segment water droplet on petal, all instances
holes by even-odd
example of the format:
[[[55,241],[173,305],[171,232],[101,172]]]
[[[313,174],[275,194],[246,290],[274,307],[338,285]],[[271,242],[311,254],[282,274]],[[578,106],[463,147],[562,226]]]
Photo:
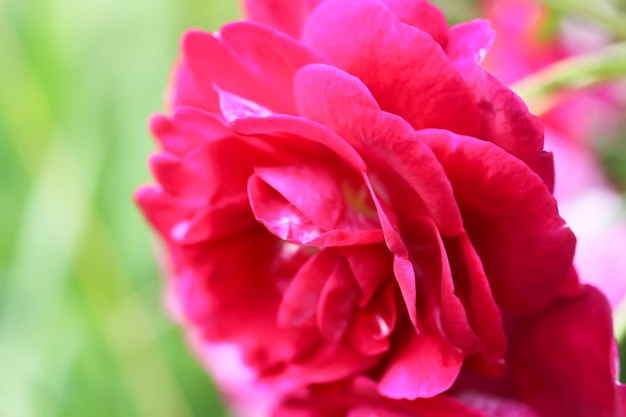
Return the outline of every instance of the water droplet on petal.
[[[183,240],[184,240],[185,236],[189,230],[190,228],[190,221],[186,220],[185,220],[176,224],[171,230],[171,236],[174,240],[179,242]]]
[[[377,338],[381,338],[379,339],[385,338],[390,334],[391,330],[388,324],[380,314],[375,314],[374,319],[375,317],[376,323],[377,323],[379,332],[374,336]]]

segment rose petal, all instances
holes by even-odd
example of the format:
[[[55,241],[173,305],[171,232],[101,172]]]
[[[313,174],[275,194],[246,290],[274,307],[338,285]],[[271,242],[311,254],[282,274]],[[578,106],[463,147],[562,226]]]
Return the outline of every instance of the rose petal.
[[[310,65],[301,69],[296,76],[295,87],[299,109],[303,115],[330,127],[354,146],[372,169],[391,176],[387,184],[394,182],[393,175],[398,176],[408,183],[425,203],[444,234],[456,234],[462,230],[462,223],[451,188],[440,165],[430,150],[421,140],[416,138],[412,129],[398,117],[380,111],[372,96],[358,79],[336,68],[325,65]]]
[[[176,251],[178,270],[173,287],[193,331],[200,332],[205,340],[239,343],[243,350],[247,364],[262,374],[273,372],[310,351],[319,343],[319,333],[314,329],[282,328],[277,325],[276,316],[281,294],[278,279],[295,274],[303,260],[302,254],[293,254],[289,257],[281,257],[282,243],[259,227],[233,237],[223,239],[216,243],[189,246]],[[240,326],[245,322],[250,326]],[[273,335],[268,339],[267,334]]]
[[[590,286],[586,286],[579,297],[559,299],[543,311],[522,321],[516,330],[511,341],[510,365],[518,396],[533,407],[541,416],[594,416],[621,417],[624,411],[620,403],[620,396],[615,378],[615,363],[613,356],[614,342],[610,307],[602,293]]]
[[[232,135],[232,131],[225,126],[223,121],[219,120],[212,114],[195,109],[186,107],[178,107],[171,118],[161,115],[154,115],[150,120],[150,129],[157,140],[165,151],[177,156],[183,156],[198,146],[211,141],[228,137]]]
[[[389,364],[383,374],[379,383],[379,390],[381,394],[390,398],[401,399],[430,398],[442,393],[451,387],[460,371],[464,356],[456,350],[445,340],[436,336],[416,334],[398,351],[391,356]]]
[[[364,308],[359,309],[354,318],[350,331],[350,342],[352,346],[360,352],[366,355],[373,355],[383,353],[389,349],[390,343],[389,338],[396,325],[397,313],[395,298],[395,285],[388,285],[379,291]]]
[[[382,245],[369,245],[367,246],[358,246],[341,248],[341,252],[349,263],[352,272],[363,294],[360,305],[362,307],[369,303],[371,299],[379,288],[392,277],[393,255]]]
[[[457,69],[463,74],[472,73],[475,69],[477,64],[482,63],[495,39],[495,32],[488,20],[481,19],[477,19],[469,22],[464,22],[453,26],[450,30],[452,38],[450,42],[446,47],[446,53]]]
[[[339,178],[331,170],[321,166],[309,164],[299,164],[272,168],[268,167],[257,167],[254,172],[258,177],[277,191],[290,203],[321,229],[328,230],[335,228],[346,210],[346,203],[339,182]]]
[[[551,153],[543,151],[544,139],[543,125],[538,118],[530,114],[526,106],[519,97],[478,64],[474,58],[476,54],[481,55],[483,50],[491,43],[492,35],[483,20],[457,25],[451,29],[448,50],[452,62],[471,90],[479,109],[482,129],[482,138],[495,144],[525,162],[543,179],[550,190],[554,189],[554,168]],[[477,52],[471,53],[478,48]]]
[[[496,301],[502,310],[515,314],[527,314],[545,307],[562,289],[570,273],[575,244],[575,238],[558,214],[556,203],[550,192],[541,179],[517,159],[490,143],[440,130],[425,130],[418,133],[431,147],[442,164],[453,187],[462,211],[468,234],[482,261]]]
[[[539,417],[533,409],[521,402],[511,399],[494,396],[476,391],[467,391],[455,396],[474,409],[484,411],[490,417]]]
[[[448,40],[448,25],[445,17],[441,11],[436,7],[428,2],[423,0],[383,0],[384,4],[395,14],[399,21],[415,27],[431,35],[434,40],[444,48]]]
[[[297,143],[302,143],[306,139],[310,141],[318,143],[333,151],[348,165],[357,171],[362,171],[366,169],[365,164],[360,156],[348,142],[323,125],[313,122],[309,119],[284,115],[273,115],[267,117],[257,118],[253,117],[237,120],[231,123],[233,130],[244,135],[260,135],[265,134],[277,136],[278,135],[290,134],[296,136],[298,139]],[[309,149],[302,149],[303,153],[309,154],[315,150]],[[286,146],[294,146],[295,139],[286,144]]]
[[[380,355],[366,356],[354,351],[351,347],[341,343],[328,342],[323,344],[312,354],[299,361],[294,361],[287,367],[274,375],[265,375],[264,379],[269,382],[273,382],[284,389],[280,391],[285,392],[285,387],[291,390],[312,384],[328,384],[366,370],[375,365],[380,359]]]
[[[369,244],[382,241],[383,234],[376,220],[359,214],[350,209],[338,227],[331,230],[325,230],[314,222],[257,175],[253,175],[250,179],[248,185],[248,193],[252,209],[257,220],[276,236],[295,244],[324,247],[335,246],[343,246],[359,244]]]
[[[412,264],[408,258],[409,254],[407,249],[398,231],[399,229],[397,220],[387,206],[383,202],[379,200],[367,177],[364,177],[371,195],[374,201],[384,236],[385,242],[390,251],[394,254],[393,261],[393,272],[401,292],[411,323],[417,328],[419,324],[417,312],[416,276]]]
[[[330,276],[337,267],[339,261],[339,257],[337,253],[331,250],[323,250],[313,255],[298,271],[291,281],[281,301],[278,314],[278,321],[281,326],[290,326],[294,327],[309,324],[314,324],[319,301],[324,285],[328,280]]]
[[[197,204],[193,201],[189,202],[179,198],[176,198],[159,188],[152,186],[143,186],[135,193],[134,198],[147,220],[159,233],[166,240],[172,239],[172,232],[177,224],[183,219],[191,217],[197,208]]]
[[[183,55],[177,71],[173,102],[175,106],[187,105],[201,108],[214,112],[219,112],[220,106],[217,92],[213,85],[276,112],[293,114],[295,109],[293,101],[292,86],[293,75],[300,66],[314,62],[322,62],[321,58],[317,57],[290,37],[253,22],[235,22],[224,26],[218,35],[193,30],[186,33],[182,42]]]
[[[438,229],[430,217],[421,215],[409,207],[402,210],[396,210],[400,227],[400,232],[409,254],[409,258],[413,266],[417,287],[417,306],[423,321],[428,322],[429,330],[436,332],[443,331],[450,342],[465,353],[472,353],[479,350],[480,343],[470,326],[468,322],[464,306],[456,295],[451,273],[445,248]]]
[[[493,373],[502,371],[503,359],[507,346],[507,341],[503,327],[502,317],[498,307],[495,302],[488,280],[483,268],[481,260],[471,244],[467,235],[463,234],[455,238],[445,238],[444,242],[454,283],[454,292],[460,299],[465,307],[471,327],[479,338],[482,344],[480,354],[484,363],[480,371]]]
[[[311,12],[322,0],[243,0],[244,14],[251,20],[268,25],[295,38],[299,36],[302,27],[306,19]]]
[[[414,27],[401,23],[390,10],[378,1],[368,0],[356,2],[348,0],[328,0],[318,6],[311,15],[302,32],[302,42],[327,58],[335,65],[358,77],[370,90],[382,109],[401,116],[417,129],[428,127],[445,128],[459,133],[477,136],[480,132],[480,121],[477,107],[470,91],[452,65],[439,44],[434,41],[430,35]]]
[[[354,278],[346,261],[342,258],[338,263],[335,269],[331,274],[325,284],[322,290],[319,298],[317,320],[318,327],[321,333],[331,341],[338,342],[344,334],[348,327],[353,317],[362,294],[359,287]]]

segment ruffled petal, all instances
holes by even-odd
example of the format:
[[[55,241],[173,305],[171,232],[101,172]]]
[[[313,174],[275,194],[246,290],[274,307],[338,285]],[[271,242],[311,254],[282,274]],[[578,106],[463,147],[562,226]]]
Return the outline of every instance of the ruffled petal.
[[[450,28],[452,39],[446,46],[446,53],[457,69],[462,74],[468,74],[475,70],[476,64],[481,64],[486,56],[495,38],[495,32],[488,20],[479,19],[458,24]]]
[[[359,172],[366,169],[365,163],[360,156],[348,142],[325,126],[305,118],[286,115],[272,115],[267,117],[249,117],[233,121],[231,125],[233,131],[246,135],[271,135],[273,140],[286,135],[293,135],[293,139],[282,143],[288,148],[296,146],[300,148],[301,153],[308,155],[320,153],[313,148],[303,146],[303,142],[311,142],[322,145],[331,150],[347,165]]]
[[[383,110],[399,115],[417,129],[429,127],[446,129],[459,133],[476,136],[480,135],[480,120],[478,110],[472,94],[450,62],[440,45],[427,33],[417,28],[400,22],[394,13],[377,0],[367,0],[356,2],[349,0],[328,0],[318,6],[305,25],[302,35],[303,43],[327,58],[333,64],[358,77],[369,89]]]
[[[449,183],[442,168],[430,149],[420,139],[416,138],[413,130],[401,119],[388,113],[382,112],[367,89],[359,79],[331,66],[323,65],[310,65],[300,70],[296,77],[296,91],[298,107],[304,116],[320,122],[329,127],[350,143],[363,157],[371,171],[387,176],[384,185],[390,185],[398,181],[406,181],[427,207],[443,234],[456,234],[462,230],[462,221]],[[414,198],[413,203],[422,204]],[[397,199],[400,203],[405,196]]]
[[[243,0],[244,13],[249,19],[272,27],[297,39],[304,23],[311,12],[322,0]]]
[[[622,407],[620,394],[615,375],[614,342],[610,307],[604,296],[592,286],[586,286],[579,297],[559,299],[543,311],[522,321],[518,326],[511,340],[510,366],[518,396],[534,408],[542,416],[589,416],[622,417],[625,411]]]
[[[255,174],[267,184],[282,195],[291,204],[315,224],[326,231],[335,228],[343,216],[347,208],[338,178],[335,172],[325,167],[305,163],[301,164],[279,167],[255,167]]]
[[[175,197],[163,191],[160,187],[150,186],[143,186],[135,193],[134,198],[147,220],[158,232],[164,239],[168,240],[172,239],[173,232],[177,224],[183,219],[191,217],[197,209],[197,205],[195,201],[188,202]]]
[[[442,393],[451,387],[460,371],[464,356],[444,339],[436,336],[415,334],[406,344],[391,356],[390,361],[379,383],[379,390],[381,394],[389,398],[400,399],[430,398]]]
[[[339,342],[350,324],[358,306],[359,301],[362,295],[359,287],[354,278],[346,261],[342,258],[339,262],[322,289],[319,299],[318,305],[317,322],[320,333],[333,342]]]
[[[383,234],[376,218],[358,211],[347,205],[340,214],[341,218],[335,227],[326,229],[315,221],[323,217],[323,212],[312,209],[313,205],[305,211],[311,211],[313,219],[308,216],[259,175],[255,173],[248,182],[248,193],[251,207],[257,220],[276,236],[295,244],[324,247],[353,245],[358,244],[369,244],[382,241]],[[320,200],[316,202],[319,207],[324,207],[326,202]],[[285,167],[274,169],[274,172],[286,171]],[[295,187],[285,186],[279,187],[289,191]],[[314,191],[319,197],[323,197],[323,195]],[[333,200],[336,193],[331,193]],[[258,172],[264,172],[261,168]],[[285,179],[289,178],[286,173]],[[291,197],[295,196],[294,192]]]
[[[381,244],[373,245],[349,247],[341,248],[341,252],[348,262],[351,270],[363,294],[360,304],[362,307],[369,303],[376,291],[393,277],[392,269],[393,261],[393,255]]]
[[[504,332],[502,316],[493,296],[489,282],[483,268],[482,262],[465,233],[455,238],[445,238],[444,242],[454,284],[454,293],[463,303],[471,327],[480,340],[481,344],[481,350],[479,354],[481,361],[478,365],[483,373],[498,373],[502,371],[504,363],[503,359],[507,349],[507,340]]]
[[[429,34],[433,40],[443,47],[445,47],[448,41],[448,34],[449,28],[445,17],[439,9],[425,0],[383,0],[384,4],[394,13],[400,22],[413,26]]]
[[[188,107],[177,107],[171,117],[172,118],[161,115],[154,115],[150,120],[150,129],[164,151],[177,156],[181,156],[186,154],[196,147],[214,140],[223,139],[232,135],[233,133],[222,121],[212,114]]]
[[[541,179],[517,159],[490,143],[440,130],[425,130],[418,133],[431,147],[442,164],[453,187],[462,212],[467,232],[482,261],[497,303],[502,310],[515,314],[527,314],[545,307],[561,292],[571,270],[575,243],[575,237],[558,214],[555,200]]]
[[[390,346],[390,342],[389,338],[395,327],[397,319],[397,311],[395,297],[395,285],[391,283],[384,288],[378,291],[367,305],[357,311],[350,329],[350,343],[356,350],[366,355],[374,355],[386,352]]]
[[[456,417],[512,417],[512,415],[492,415],[469,406],[454,398],[446,395],[441,395],[427,399],[417,399],[412,401],[391,399],[381,396],[374,381],[361,376],[351,379],[340,381],[335,383],[315,386],[291,394],[284,398],[272,415],[276,417],[318,417],[337,416],[360,417]],[[527,414],[519,417],[532,417]]]
[[[290,37],[264,26],[251,22],[235,22],[224,26],[218,34],[211,34],[196,30],[186,32],[182,42],[182,57],[177,70],[173,94],[173,103],[175,107],[185,105],[202,108],[218,114],[220,110],[218,93],[215,87],[242,97],[274,112],[293,114],[296,109],[293,102],[292,81],[296,70],[304,64],[323,61]]]
[[[335,252],[331,250],[323,250],[310,257],[307,261],[299,270],[290,282],[288,287],[282,298],[278,313],[278,323],[282,326],[289,326],[294,327],[315,324],[315,320],[318,304],[322,290],[329,277],[337,267],[339,259],[339,255]]]
[[[485,21],[477,20],[472,22],[456,25],[451,29],[449,43],[447,48],[450,59],[469,87],[478,106],[482,129],[482,138],[495,144],[523,161],[542,178],[552,192],[554,186],[554,167],[551,153],[543,151],[544,141],[543,125],[538,118],[530,114],[526,106],[519,97],[478,64],[493,40],[493,33]]]

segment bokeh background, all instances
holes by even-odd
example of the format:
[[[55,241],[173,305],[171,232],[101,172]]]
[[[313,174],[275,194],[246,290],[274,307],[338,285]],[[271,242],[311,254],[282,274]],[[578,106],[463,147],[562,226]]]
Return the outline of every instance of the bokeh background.
[[[30,417],[112,416],[179,417],[228,415],[211,382],[191,357],[183,335],[165,312],[157,255],[159,248],[132,201],[131,194],[140,184],[150,181],[145,159],[155,146],[146,129],[146,118],[164,108],[163,97],[182,31],[191,27],[215,30],[223,23],[239,16],[236,0],[0,0],[0,416]],[[479,14],[472,1],[438,1],[453,21],[469,19]],[[624,147],[607,153],[612,176],[626,184]]]

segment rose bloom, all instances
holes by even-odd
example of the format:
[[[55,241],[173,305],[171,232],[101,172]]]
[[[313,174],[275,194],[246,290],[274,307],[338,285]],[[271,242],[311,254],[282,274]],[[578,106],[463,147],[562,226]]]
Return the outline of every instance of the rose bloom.
[[[594,284],[606,294],[612,306],[617,307],[626,296],[626,259],[622,255],[626,242],[626,224],[620,195],[604,174],[596,152],[600,143],[616,138],[623,129],[626,110],[626,84],[613,82],[583,90],[562,92],[553,98],[554,106],[540,117],[546,129],[545,139],[546,147],[554,151],[557,177],[554,193],[564,218],[578,237],[575,261],[581,280]],[[544,6],[529,0],[484,0],[481,4],[498,35],[485,62],[485,66],[506,83],[512,83],[564,58],[596,51],[609,44],[610,38],[601,28],[580,23],[576,26],[562,19],[556,26],[554,18]]]
[[[269,1],[247,2],[251,21],[230,23],[214,34],[191,30],[184,37],[170,92],[171,116],[154,116],[150,126],[161,148],[149,161],[158,185],[141,187],[135,198],[166,246],[171,266],[170,295],[200,355],[217,345],[234,346],[250,380],[271,398],[276,416],[623,416],[622,390],[616,383],[616,359],[609,307],[603,295],[592,287],[580,285],[572,264],[575,238],[558,213],[553,194],[552,154],[543,151],[543,128],[518,97],[479,65],[494,37],[488,23],[478,20],[449,28],[441,12],[425,1],[384,0],[304,2]]]

